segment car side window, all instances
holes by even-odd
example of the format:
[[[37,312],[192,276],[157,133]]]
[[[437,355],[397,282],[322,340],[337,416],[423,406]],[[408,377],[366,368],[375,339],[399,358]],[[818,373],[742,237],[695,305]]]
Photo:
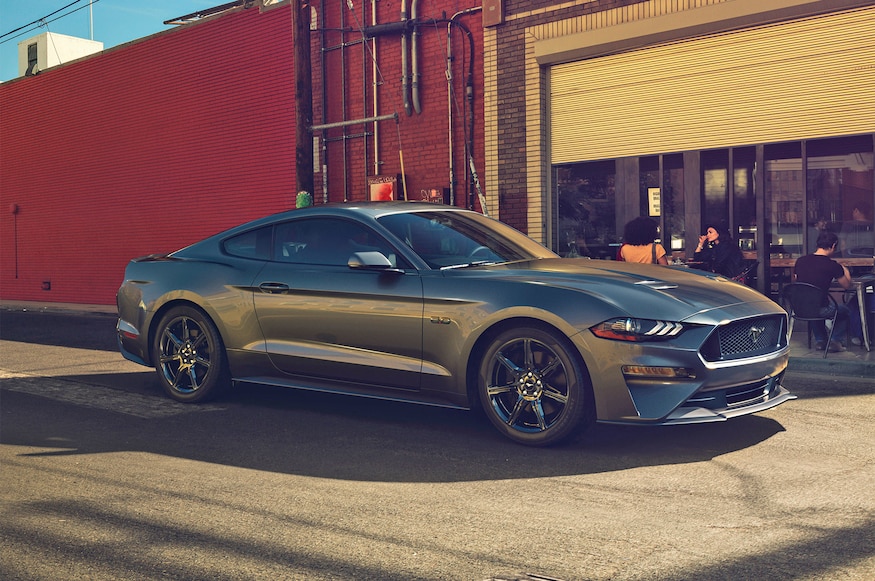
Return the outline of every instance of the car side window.
[[[258,229],[249,231],[230,238],[224,241],[223,246],[224,251],[231,255],[246,258],[265,260],[270,259],[272,229],[270,226]]]
[[[274,255],[276,260],[284,262],[319,265],[346,266],[351,256],[356,252],[375,251],[381,252],[396,266],[396,253],[387,242],[374,232],[363,225],[346,220],[327,218],[314,218],[289,221],[276,226]]]

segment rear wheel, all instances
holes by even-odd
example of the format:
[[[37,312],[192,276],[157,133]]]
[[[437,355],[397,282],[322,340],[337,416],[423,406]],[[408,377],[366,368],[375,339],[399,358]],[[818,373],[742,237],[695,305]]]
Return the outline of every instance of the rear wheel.
[[[478,389],[485,413],[496,428],[512,440],[528,445],[543,446],[554,444],[584,431],[594,422],[595,415],[591,387],[579,359],[566,339],[536,327],[520,327],[503,332],[493,340],[485,352],[480,368]]]
[[[224,347],[215,325],[202,311],[191,307],[181,306],[169,310],[162,318],[157,329],[153,351],[155,367],[163,389],[171,398],[184,402],[200,402],[216,397],[230,385],[230,379]]]

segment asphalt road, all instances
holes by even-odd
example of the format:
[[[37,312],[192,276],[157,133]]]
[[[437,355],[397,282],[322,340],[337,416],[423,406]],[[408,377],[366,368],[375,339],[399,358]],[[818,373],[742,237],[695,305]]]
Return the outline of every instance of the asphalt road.
[[[875,381],[789,372],[785,384],[801,397],[767,412],[719,424],[657,428],[597,427],[577,443],[552,449],[529,449],[504,440],[477,414],[269,388],[239,389],[220,401],[200,406],[178,404],[162,396],[152,371],[123,360],[115,350],[112,316],[3,311],[0,322],[0,579],[309,579],[560,579],[564,580],[813,579],[873,581],[875,567]]]

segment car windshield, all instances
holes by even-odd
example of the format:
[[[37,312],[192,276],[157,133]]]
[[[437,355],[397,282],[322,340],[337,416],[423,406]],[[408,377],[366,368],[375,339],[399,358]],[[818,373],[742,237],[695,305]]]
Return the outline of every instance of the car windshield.
[[[378,222],[410,247],[432,268],[453,268],[541,258],[556,257],[554,253],[507,225],[476,213],[440,211],[423,211],[424,212],[390,214],[379,218]]]

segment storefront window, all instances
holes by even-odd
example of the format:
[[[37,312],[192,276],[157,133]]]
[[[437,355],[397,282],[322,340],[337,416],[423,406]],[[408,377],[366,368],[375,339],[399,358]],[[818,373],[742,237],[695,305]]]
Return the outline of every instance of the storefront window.
[[[659,223],[661,216],[661,196],[659,174],[659,156],[640,157],[639,164],[639,202],[640,204],[639,215],[650,217]]]
[[[664,216],[664,223],[663,238],[670,242],[666,249],[670,252],[685,251],[685,202],[683,153],[663,155],[663,179],[661,200]]]
[[[809,141],[807,145],[808,227],[807,252],[815,251],[817,235],[824,229],[831,229],[839,235],[841,248],[838,256],[848,258],[870,258],[874,255],[872,212],[873,184],[873,144],[870,136]]]
[[[733,214],[735,237],[743,252],[752,252],[756,250],[755,240],[756,228],[756,195],[754,185],[754,181],[756,162],[756,150],[753,146],[732,149],[733,197]]]
[[[661,242],[671,254],[687,252],[686,237],[694,239],[700,232],[686,232],[712,222],[727,226],[748,259],[764,261],[765,287],[776,293],[788,279],[796,257],[815,251],[818,234],[825,228],[838,233],[841,247],[835,258],[853,258],[852,271],[871,270],[875,246],[873,211],[875,201],[875,159],[872,134],[854,136],[690,152],[655,155],[554,166],[553,248],[561,255],[614,259],[622,233],[622,223],[638,216],[648,216],[659,221]],[[700,213],[685,215],[693,209],[686,201],[692,187]],[[758,153],[762,153],[762,166],[758,166]],[[763,192],[757,191],[757,183],[763,183]],[[764,208],[764,216],[758,216],[758,208]]]
[[[764,177],[767,206],[767,224],[766,239],[769,244],[770,258],[795,258],[801,255],[802,249],[803,202],[805,190],[805,185],[802,174],[801,142],[766,145],[764,151],[765,173]]]
[[[684,182],[683,154],[668,154],[661,156],[644,157],[640,159],[639,171],[640,215],[651,217],[660,224],[660,237],[658,241],[663,244],[668,252],[681,252],[685,249]],[[662,164],[662,180],[659,179],[660,159]]]
[[[556,194],[556,218],[553,243],[555,251],[563,256],[585,256],[593,258],[614,258],[619,244],[619,236],[616,230],[616,195],[615,186],[616,170],[615,161],[588,162],[556,167],[554,171],[554,190]]]
[[[702,165],[703,219],[703,227],[708,224],[720,224],[729,228],[728,218],[729,214],[728,181],[728,150],[702,151],[701,160]]]

